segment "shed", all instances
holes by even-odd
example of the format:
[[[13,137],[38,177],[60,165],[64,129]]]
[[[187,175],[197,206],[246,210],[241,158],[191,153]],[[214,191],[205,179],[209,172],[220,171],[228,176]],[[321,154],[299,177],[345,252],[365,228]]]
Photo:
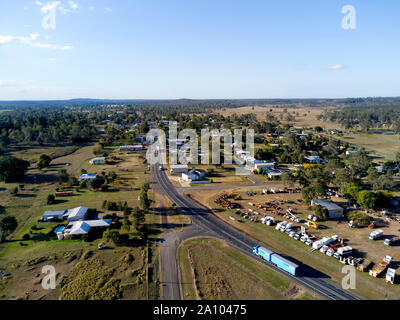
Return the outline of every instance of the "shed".
[[[187,173],[189,170],[188,166],[185,164],[183,165],[172,165],[170,166],[170,170],[171,174],[176,174]]]
[[[343,208],[331,201],[326,199],[315,199],[311,201],[311,204],[312,206],[319,205],[324,208],[328,210],[329,218],[329,219],[333,219],[342,218],[344,215],[343,211],[344,212]]]
[[[66,210],[58,210],[56,211],[46,211],[43,215],[42,217],[43,221],[62,221]]]

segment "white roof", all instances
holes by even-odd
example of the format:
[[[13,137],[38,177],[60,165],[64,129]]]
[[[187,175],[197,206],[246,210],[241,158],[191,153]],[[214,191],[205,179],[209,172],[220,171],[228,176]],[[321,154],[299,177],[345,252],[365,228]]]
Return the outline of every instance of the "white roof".
[[[171,170],[172,169],[187,168],[188,168],[187,164],[178,164],[180,165],[176,164],[178,165],[170,165]]]
[[[77,235],[86,234],[89,232],[90,228],[90,226],[84,221],[77,221],[72,224],[72,227],[69,233],[69,234],[73,235]]]
[[[104,220],[98,219],[100,220],[89,220],[83,221],[91,227],[109,227],[111,223],[110,220]]]
[[[88,207],[81,207],[83,206],[68,210],[68,218],[77,217],[84,218],[88,210]]]

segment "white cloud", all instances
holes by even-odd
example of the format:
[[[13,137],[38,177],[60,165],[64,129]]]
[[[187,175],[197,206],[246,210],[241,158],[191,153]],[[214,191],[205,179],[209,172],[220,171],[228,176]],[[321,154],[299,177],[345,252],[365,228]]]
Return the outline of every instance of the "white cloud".
[[[71,9],[76,10],[78,8],[78,4],[75,2],[71,0],[68,0],[68,1],[70,8],[73,8]]]
[[[95,7],[94,6],[90,6],[89,9],[90,11],[94,11],[95,9]]]
[[[34,40],[34,41],[38,39],[40,35],[35,33],[31,33],[33,34],[30,34],[31,39]]]
[[[32,84],[33,81],[31,80],[22,80],[24,81],[18,80],[0,80],[0,88],[14,88],[21,87]]]
[[[70,50],[73,48],[71,45],[62,45],[43,43],[35,41],[36,40],[38,35],[34,34],[33,33],[33,38],[32,35],[29,37],[14,36],[8,35],[0,35],[0,45],[15,44],[27,45],[33,47],[44,48],[54,50],[59,50],[63,51]]]
[[[43,14],[47,13],[52,10],[57,10],[63,14],[67,14],[72,12],[78,8],[78,4],[72,0],[68,0],[68,4],[70,8],[71,9],[66,8],[62,5],[61,1],[52,1],[45,4],[39,1],[35,1],[34,3],[39,6],[41,7],[40,10]]]
[[[348,67],[344,66],[346,65],[340,64],[335,64],[337,65],[333,65],[328,68],[331,70],[342,70]]]

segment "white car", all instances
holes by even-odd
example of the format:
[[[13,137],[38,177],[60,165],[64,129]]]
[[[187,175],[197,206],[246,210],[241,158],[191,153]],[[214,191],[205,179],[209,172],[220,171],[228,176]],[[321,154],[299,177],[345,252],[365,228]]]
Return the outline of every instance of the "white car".
[[[334,252],[335,254],[334,250],[330,249],[326,251],[326,255],[331,256],[333,256]]]
[[[325,253],[326,253],[329,248],[327,245],[325,245],[321,247],[320,252]]]
[[[311,246],[313,242],[311,241],[313,240],[307,240],[305,243],[306,245]]]

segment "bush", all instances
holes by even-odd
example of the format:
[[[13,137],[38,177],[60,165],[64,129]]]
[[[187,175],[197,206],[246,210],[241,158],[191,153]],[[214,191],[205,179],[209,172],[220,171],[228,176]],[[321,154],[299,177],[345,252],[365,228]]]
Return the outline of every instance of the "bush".
[[[22,239],[25,241],[32,239],[31,238],[30,234],[28,233],[27,233],[23,235]]]
[[[47,204],[49,205],[54,203],[55,201],[55,196],[53,194],[49,194],[47,197]]]
[[[16,188],[12,188],[10,191],[10,194],[14,196],[18,195],[18,191],[19,191],[18,187],[14,187]]]
[[[109,190],[110,186],[107,184],[103,184],[101,187],[101,191],[104,192]]]
[[[348,220],[352,220],[354,225],[356,225],[362,227],[366,227],[372,223],[373,219],[372,217],[362,212],[352,211],[354,212],[349,212],[347,215]]]

